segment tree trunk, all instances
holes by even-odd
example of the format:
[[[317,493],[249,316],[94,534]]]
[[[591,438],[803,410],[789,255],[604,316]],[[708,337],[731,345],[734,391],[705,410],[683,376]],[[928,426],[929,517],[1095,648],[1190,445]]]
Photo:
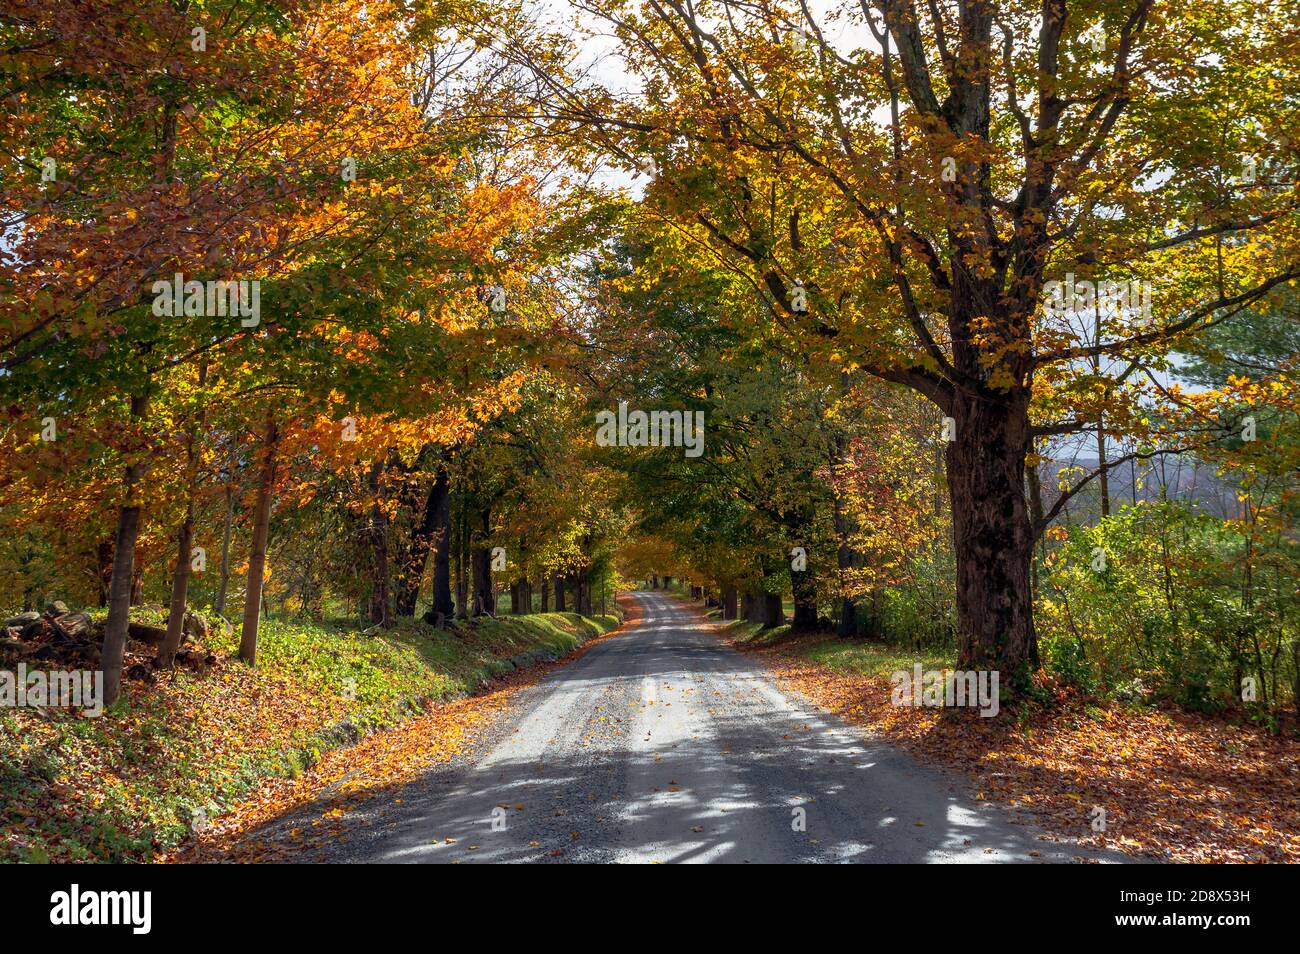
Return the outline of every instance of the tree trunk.
[[[737,617],[737,589],[733,584],[722,588],[722,618],[725,620],[735,620]]]
[[[104,671],[104,703],[111,706],[120,696],[122,667],[129,616],[133,558],[136,540],[138,536],[141,508],[137,505],[120,507],[114,554],[113,582],[110,590],[109,609],[100,664]],[[134,482],[128,484],[128,494],[134,495]]]
[[[390,625],[389,612],[389,579],[388,518],[381,496],[381,484],[382,466],[377,464],[372,476],[375,499],[373,503],[369,532],[371,547],[371,587],[368,616],[371,623],[383,627]]]
[[[659,580],[657,575],[651,575],[651,589],[653,590],[659,588]]]
[[[883,590],[877,586],[871,589],[869,598],[865,604],[865,620],[859,624],[859,634],[873,641],[884,641],[886,633],[881,605]]]
[[[540,580],[540,593],[541,601],[540,612],[545,613],[550,612],[550,598],[551,590],[545,575]]]
[[[471,561],[473,580],[473,603],[472,612],[474,616],[486,615],[490,616],[495,614],[495,603],[491,572],[491,554],[485,543],[473,545],[471,553]]]
[[[561,613],[566,612],[565,585],[563,576],[557,575],[554,580],[555,612]]]
[[[174,664],[175,655],[181,645],[190,571],[193,529],[193,497],[187,503],[186,513],[177,535],[177,564],[173,573],[173,582],[166,634],[157,654],[157,664],[159,668],[171,668]]]
[[[782,625],[785,621],[782,599],[779,594],[765,593],[761,604],[763,617],[762,621],[764,628],[770,628]]]
[[[814,631],[818,625],[816,581],[811,570],[801,572],[795,571],[791,573],[794,609],[793,628],[800,631]]]
[[[857,605],[852,598],[846,596],[841,598],[840,615],[836,633],[838,637],[848,639],[855,638],[858,634]]]
[[[113,705],[121,694],[122,665],[129,623],[130,602],[134,579],[134,558],[141,517],[141,508],[138,498],[138,486],[146,468],[141,461],[127,466],[124,472],[124,501],[119,510],[113,555],[113,564],[109,596],[109,607],[101,653],[101,667],[104,673],[104,705]],[[133,421],[142,418],[147,407],[148,397],[134,394],[130,401],[130,414]]]
[[[1109,482],[1109,467],[1107,457],[1107,447],[1104,428],[1104,420],[1099,420],[1097,428],[1098,476],[1101,518],[1110,517],[1111,512]]]
[[[396,616],[413,616],[416,609],[429,553],[438,544],[438,554],[435,558],[434,603],[438,604],[438,557],[449,565],[447,549],[443,543],[446,537],[448,509],[448,477],[445,468],[440,467],[425,502],[419,525],[414,529],[411,544],[401,571],[396,601]],[[451,611],[449,576],[445,573],[442,582],[446,597],[442,608],[434,607],[434,612],[449,616]]]
[[[496,611],[494,584],[491,565],[491,554],[489,534],[491,527],[491,511],[484,506],[479,512],[481,522],[480,533],[477,539],[472,542],[471,559],[474,592],[473,599],[473,614],[494,616]]]
[[[837,551],[837,579],[840,590],[840,612],[836,635],[841,638],[854,638],[858,630],[856,601],[849,595],[851,583],[848,572],[854,567],[855,555],[849,543],[850,529],[849,519],[836,481],[832,481],[833,521],[838,542]],[[838,444],[837,462],[842,459],[845,452],[842,440]]]
[[[466,503],[462,499],[457,525],[458,529],[455,542],[457,558],[456,589],[456,614],[458,618],[464,619],[469,617],[469,562],[468,519]]]
[[[1035,526],[1042,522],[1044,514],[1041,483],[1037,460],[1033,465],[1026,468],[1026,482],[1031,526]],[[1034,594],[1039,593],[1040,575],[1040,566],[1046,555],[1045,538],[1040,537],[1035,553],[1031,559],[1031,587]],[[1031,443],[1031,452],[1036,453],[1036,447]]]
[[[230,575],[230,564],[229,557],[233,528],[235,508],[235,487],[232,474],[231,482],[227,486],[225,492],[227,508],[224,521],[219,586],[213,609],[215,614],[224,618],[228,587]]]
[[[243,623],[238,658],[250,665],[255,665],[258,627],[261,609],[270,515],[272,504],[277,461],[276,456],[279,433],[274,415],[268,417],[261,470],[255,504],[253,529],[245,595]]]
[[[1098,478],[1101,518],[1107,518],[1111,512],[1104,414],[1099,414],[1096,430],[1098,461]],[[1101,306],[1099,302],[1094,307],[1095,325],[1095,334],[1094,343],[1100,344],[1102,340],[1102,325]],[[1101,379],[1102,361],[1100,354],[1093,357],[1094,373]]]
[[[114,544],[112,540],[99,542],[96,549],[98,590],[98,606],[103,607],[109,606],[109,597],[113,570]]]
[[[177,563],[173,573],[173,582],[166,635],[158,650],[157,661],[161,668],[171,668],[184,636],[183,626],[186,609],[188,585],[192,567],[192,546],[194,523],[194,502],[198,478],[197,433],[206,424],[206,408],[200,410],[186,434],[186,457],[187,493],[185,515],[177,535]],[[205,389],[207,377],[206,361],[199,366],[197,383],[200,393]]]
[[[1027,398],[1013,393],[1008,399],[995,401],[957,392],[950,411],[957,429],[945,452],[952,512],[957,574],[957,608],[960,650],[958,669],[1000,671],[1003,684],[1021,680],[1038,664],[1030,581],[1033,539],[1025,495],[1025,457],[1030,445]]]
[[[444,620],[452,617],[455,607],[452,599],[450,583],[451,543],[448,476],[445,469],[440,469],[435,482],[435,490],[439,493],[434,521],[435,527],[432,539],[434,547],[433,598],[432,611],[436,616],[440,614]],[[436,490],[441,482],[441,491]]]
[[[574,577],[575,597],[575,609],[580,615],[592,616],[591,588],[588,570],[579,573]]]

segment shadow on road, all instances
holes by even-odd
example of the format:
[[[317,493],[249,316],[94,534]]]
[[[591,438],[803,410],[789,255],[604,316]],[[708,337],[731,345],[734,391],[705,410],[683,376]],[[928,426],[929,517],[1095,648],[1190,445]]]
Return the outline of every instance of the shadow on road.
[[[862,740],[861,732],[780,691],[757,663],[722,644],[697,616],[668,597],[640,593],[646,618],[525,691],[517,707],[493,728],[472,763],[441,768],[411,782],[381,790],[348,812],[342,834],[305,844],[295,860],[358,862],[750,862],[754,863],[1066,861],[1104,857],[1075,845],[1046,842],[1034,828],[1013,823],[1005,809],[964,797],[960,781],[923,765],[892,745]],[[324,811],[338,804],[336,795],[324,792],[318,800],[246,833],[244,840],[280,839],[288,829],[308,830]]]

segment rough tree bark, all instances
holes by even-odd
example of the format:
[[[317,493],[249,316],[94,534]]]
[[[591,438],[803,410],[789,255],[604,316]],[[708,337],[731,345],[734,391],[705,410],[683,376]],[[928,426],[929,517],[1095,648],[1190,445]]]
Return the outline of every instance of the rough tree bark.
[[[390,566],[388,542],[388,517],[381,494],[382,465],[376,465],[372,475],[372,487],[375,493],[368,532],[371,545],[371,588],[368,612],[368,618],[372,624],[386,627],[390,624],[389,613],[389,586]]]
[[[104,705],[112,705],[121,695],[122,665],[129,622],[129,611],[134,579],[134,559],[142,509],[138,495],[140,481],[146,468],[142,460],[127,465],[124,471],[124,501],[119,510],[113,557],[113,565],[109,595],[109,608],[101,654],[101,666],[104,672]],[[149,402],[145,395],[133,395],[130,400],[130,415],[134,421],[142,418]]]
[[[254,511],[254,521],[245,594],[245,603],[238,659],[255,666],[258,628],[260,617],[270,519],[276,473],[279,432],[275,418],[272,413],[268,418],[262,452],[263,457]]]
[[[157,652],[157,663],[160,668],[171,668],[184,636],[184,619],[186,610],[188,587],[192,566],[192,545],[194,526],[194,501],[198,482],[197,449],[197,431],[201,430],[206,422],[206,408],[200,410],[186,437],[186,510],[177,535],[177,562],[173,572],[173,582],[166,634]],[[198,386],[201,392],[206,385],[207,363],[202,362],[198,371]]]
[[[589,571],[584,570],[574,575],[573,581],[575,597],[575,612],[588,616],[592,615],[591,590],[589,575]]]
[[[489,535],[491,528],[491,511],[487,507],[479,510],[480,525],[478,537],[472,542],[471,557],[473,580],[473,616],[483,615],[494,616],[496,611],[494,584],[492,575],[490,541]]]
[[[733,584],[722,588],[722,615],[724,620],[735,620],[737,617],[737,589]]]
[[[420,520],[412,533],[412,538],[399,579],[396,597],[396,616],[413,616],[418,604],[419,595],[429,554],[434,549],[435,541],[445,537],[448,508],[448,477],[445,469],[440,466],[425,501]],[[450,591],[448,586],[446,603],[450,604]],[[435,579],[435,602],[437,602],[437,583]],[[441,612],[448,614],[450,609],[444,608]],[[437,574],[437,568],[435,563],[435,578]]]
[[[471,552],[471,561],[473,581],[473,600],[472,615],[477,616],[486,615],[491,616],[495,614],[495,598],[492,585],[492,579],[490,562],[491,558],[490,550],[485,545],[475,544]]]
[[[958,392],[951,401],[950,416],[955,420],[955,433],[945,452],[952,507],[957,576],[957,602],[959,637],[959,669],[1000,671],[1005,682],[1020,676],[1025,667],[1037,668],[1038,658],[1032,611],[1030,576],[1034,539],[1025,496],[1025,459],[1030,439],[1027,396],[1012,394],[999,401]]]
[[[792,627],[796,630],[808,632],[817,628],[817,615],[816,582],[811,571],[791,572],[793,596],[794,611]]]
[[[747,621],[758,623],[765,628],[770,628],[781,625],[784,621],[784,613],[780,595],[769,593],[763,590],[755,589],[745,593],[746,610],[745,617]]]
[[[193,501],[192,496],[187,502],[186,512],[177,536],[177,565],[173,572],[173,582],[166,633],[157,653],[156,661],[159,668],[172,668],[183,637],[183,626],[186,607],[193,534]]]
[[[764,593],[760,604],[762,612],[761,621],[765,629],[782,625],[785,621],[783,606],[780,594]]]
[[[468,618],[470,609],[469,582],[469,557],[468,507],[463,498],[460,504],[454,544],[457,558],[456,573],[456,616],[462,619]]]

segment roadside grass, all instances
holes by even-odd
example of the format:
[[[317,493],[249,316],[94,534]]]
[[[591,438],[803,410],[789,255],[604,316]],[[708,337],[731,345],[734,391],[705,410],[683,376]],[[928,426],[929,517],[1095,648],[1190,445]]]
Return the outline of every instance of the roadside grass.
[[[766,629],[759,623],[740,619],[724,624],[721,631],[730,639],[753,649],[772,647],[788,642],[791,638],[791,626],[787,624]]]
[[[203,675],[187,670],[156,674],[155,683],[127,682],[127,698],[96,719],[65,709],[7,709],[0,712],[0,862],[143,861],[178,844],[197,824],[237,803],[265,779],[293,777],[316,763],[324,752],[403,721],[435,705],[472,694],[500,675],[560,657],[619,624],[618,616],[587,618],[569,612],[472,620],[442,631],[413,619],[376,635],[366,635],[353,624],[263,620],[255,670],[235,660],[239,636],[217,630],[196,648],[217,656],[217,663]]]
[[[955,668],[955,655],[928,650],[919,651],[879,644],[842,640],[832,637],[802,642],[795,650],[796,655],[824,666],[836,672],[888,677],[893,673],[904,670],[909,671],[919,663],[925,671]]]
[[[944,651],[911,649],[860,640],[846,640],[827,634],[798,635],[788,624],[764,630],[760,624],[741,620],[730,623],[721,630],[726,637],[744,648],[755,649],[780,648],[783,654],[810,661],[836,672],[888,678],[892,673],[902,670],[910,671],[918,662],[926,671],[955,667],[955,655]]]

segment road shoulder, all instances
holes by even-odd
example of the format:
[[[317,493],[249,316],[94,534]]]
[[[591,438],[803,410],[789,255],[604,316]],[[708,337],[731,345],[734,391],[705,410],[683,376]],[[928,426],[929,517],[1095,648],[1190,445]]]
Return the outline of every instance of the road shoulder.
[[[1300,827],[1294,814],[1300,780],[1300,747],[1252,727],[1227,724],[1176,711],[1093,704],[1080,700],[1022,712],[1005,708],[997,718],[982,719],[975,712],[892,706],[890,679],[845,665],[846,643],[829,634],[785,638],[769,645],[755,645],[734,627],[714,621],[717,636],[765,666],[784,689],[928,764],[961,776],[975,800],[997,803],[1056,837],[1076,842],[1086,850],[1120,854],[1133,861],[1230,862],[1300,860]]]

